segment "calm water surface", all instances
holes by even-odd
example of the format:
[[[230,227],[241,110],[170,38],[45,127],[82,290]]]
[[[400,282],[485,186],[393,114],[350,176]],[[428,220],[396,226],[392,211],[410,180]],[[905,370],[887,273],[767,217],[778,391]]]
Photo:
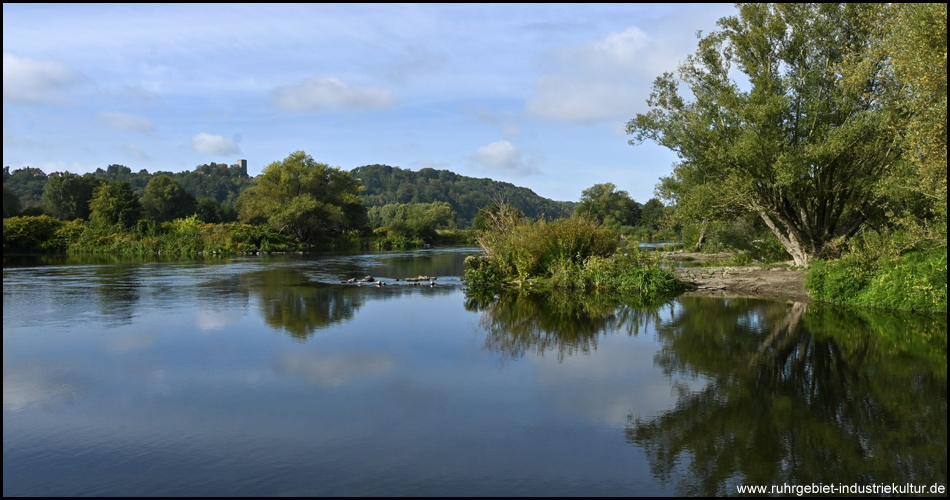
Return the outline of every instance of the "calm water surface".
[[[185,262],[71,261],[5,261],[3,273],[3,495],[734,495],[738,484],[942,483],[947,476],[946,318],[843,310],[791,302],[682,296],[656,305],[610,295],[477,294],[461,286],[462,260],[477,249],[435,249],[422,251],[249,257]],[[395,278],[438,275],[437,286],[408,286]],[[388,286],[340,284],[340,280],[369,274]]]

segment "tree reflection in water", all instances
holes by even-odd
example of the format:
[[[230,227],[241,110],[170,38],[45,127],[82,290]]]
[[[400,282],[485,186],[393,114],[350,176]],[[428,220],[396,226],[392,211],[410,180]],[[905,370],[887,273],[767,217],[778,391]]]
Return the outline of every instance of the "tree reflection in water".
[[[852,312],[815,305],[736,299],[718,301],[696,297],[681,297],[673,318],[656,326],[662,347],[654,362],[668,374],[679,373],[705,376],[710,382],[699,392],[681,391],[676,408],[649,420],[631,416],[626,433],[629,441],[646,449],[654,476],[663,481],[673,481],[681,495],[736,495],[735,485],[806,484],[947,484],[946,319],[901,314],[898,320],[876,320],[894,313]],[[882,324],[898,328],[899,333],[887,332]]]
[[[658,320],[658,312],[664,301],[646,303],[635,296],[607,293],[584,293],[557,290],[540,293],[523,290],[502,289],[498,294],[470,289],[466,293],[466,310],[483,312],[480,324],[488,333],[485,343],[487,349],[502,354],[504,359],[521,357],[530,351],[543,356],[547,352],[556,352],[559,361],[576,353],[589,353],[597,347],[598,337],[602,334],[625,330],[628,335],[636,335]]]
[[[290,268],[276,268],[241,276],[243,284],[251,294],[256,296],[265,323],[272,328],[286,331],[290,336],[300,341],[305,341],[317,330],[339,322],[351,319],[363,303],[365,295],[356,287],[326,285],[314,282],[300,271]]]

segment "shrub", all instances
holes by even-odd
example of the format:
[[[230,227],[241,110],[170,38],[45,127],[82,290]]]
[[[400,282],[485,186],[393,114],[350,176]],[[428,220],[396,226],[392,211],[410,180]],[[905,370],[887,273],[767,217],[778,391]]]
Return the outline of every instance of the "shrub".
[[[881,255],[870,261],[867,254],[859,251],[850,253],[835,261],[816,261],[809,271],[805,285],[814,300],[833,303],[933,313],[947,313],[947,252],[945,247],[931,249],[920,249],[900,255]]]
[[[58,230],[63,226],[63,222],[47,215],[40,215],[36,216],[24,216],[12,217],[3,219],[3,253],[14,252],[52,252],[65,250],[65,247],[60,248],[61,240],[55,237]]]
[[[672,274],[657,267],[658,259],[655,254],[641,253],[636,246],[625,252],[618,248],[616,233],[599,226],[595,221],[585,218],[558,219],[551,222],[539,220],[533,222],[522,219],[498,217],[495,224],[489,224],[487,229],[479,233],[477,240],[487,254],[483,257],[471,257],[466,260],[465,278],[470,286],[496,285],[508,281],[519,280],[523,283],[536,277],[544,284],[560,288],[583,289],[607,289],[649,295],[672,293],[682,288]]]

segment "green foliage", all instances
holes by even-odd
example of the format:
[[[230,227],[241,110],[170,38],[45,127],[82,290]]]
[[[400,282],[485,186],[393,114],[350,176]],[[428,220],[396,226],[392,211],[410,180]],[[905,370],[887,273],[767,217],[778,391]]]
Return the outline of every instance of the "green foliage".
[[[872,4],[739,4],[739,15],[718,20],[721,30],[699,39],[699,48],[680,69],[677,76],[667,73],[656,80],[649,102],[652,110],[629,121],[627,129],[633,136],[632,145],[650,139],[677,152],[683,160],[675,166],[672,178],[663,184],[694,220],[713,220],[749,212],[759,215],[800,266],[822,253],[825,246],[836,239],[852,237],[865,224],[883,215],[883,199],[876,188],[900,155],[895,143],[895,114],[877,105],[883,87],[880,75],[869,67],[856,68],[845,78],[839,70],[849,57],[862,57],[872,39],[872,27],[883,7]],[[743,72],[752,86],[749,92],[731,78],[733,67]],[[677,91],[680,83],[687,85],[695,100],[687,103]]]
[[[13,252],[32,253],[53,252],[66,249],[64,247],[60,248],[62,241],[57,237],[57,231],[65,224],[59,220],[46,215],[37,216],[18,216],[3,219],[3,253]]]
[[[613,183],[605,183],[595,185],[583,191],[580,202],[575,206],[574,217],[582,216],[594,219],[611,229],[617,230],[622,226],[635,226],[640,223],[642,206],[628,196],[626,191],[618,191]]]
[[[195,214],[197,206],[195,197],[186,191],[178,181],[167,175],[156,175],[150,180],[145,188],[145,194],[141,201],[145,218],[165,222]]]
[[[340,235],[346,231],[362,227],[366,222],[366,209],[359,195],[362,188],[352,174],[316,161],[303,151],[296,151],[280,162],[275,162],[265,167],[256,185],[244,191],[238,201],[240,220],[247,222],[260,218],[264,218],[273,230],[294,236],[302,243],[312,245],[324,238]]]
[[[488,256],[496,261],[503,275],[523,280],[533,276],[545,275],[555,262],[578,264],[591,256],[606,256],[611,254],[616,247],[616,236],[612,231],[600,227],[597,222],[584,218],[558,219],[549,223],[542,219],[532,222],[526,219],[517,219],[510,217],[499,217],[499,221],[478,236],[477,240]]]
[[[233,222],[237,220],[237,213],[231,205],[222,204],[212,198],[202,198],[197,201],[195,212],[203,221],[211,223],[216,223]]]
[[[89,220],[91,211],[90,204],[94,191],[99,185],[101,181],[89,174],[81,176],[67,172],[62,174],[51,174],[48,178],[44,188],[43,197],[47,211],[53,216],[62,220],[82,219]]]
[[[90,221],[101,227],[116,227],[123,231],[133,227],[141,217],[142,210],[138,197],[133,193],[129,182],[123,181],[119,182],[106,182],[95,188],[90,205]]]
[[[464,278],[468,285],[476,288],[496,286],[504,280],[504,277],[496,264],[495,260],[482,256],[468,256],[464,262],[466,268]]]
[[[37,168],[27,167],[10,172],[9,167],[4,167],[3,183],[5,187],[9,189],[19,201],[20,210],[27,211],[38,211],[42,214],[43,202],[42,198],[47,176],[42,170]]]
[[[535,278],[544,286],[587,290],[605,289],[654,296],[674,293],[682,288],[670,273],[657,267],[657,261],[652,255],[640,253],[636,247],[625,253],[618,252],[616,233],[585,217],[559,219],[549,222],[543,219],[534,221],[517,217],[512,208],[502,206],[490,221],[489,228],[479,233],[477,239],[487,256],[466,258],[465,280],[473,287],[496,285],[516,280],[523,284]]]
[[[379,207],[373,207],[368,210],[369,226],[375,229],[386,228],[383,234],[387,236],[390,245],[396,248],[406,248],[415,242],[431,244],[440,238],[437,229],[452,228],[456,227],[457,214],[448,203],[442,202],[427,203],[390,204]]]
[[[764,263],[781,262],[789,260],[790,256],[775,236],[764,224],[760,219],[751,214],[744,214],[734,219],[709,221],[705,223],[705,228],[699,223],[686,224],[681,230],[682,240],[686,248],[695,249],[698,238],[702,233],[705,237],[705,242],[700,250],[707,253],[713,253],[733,251],[743,256],[738,259],[748,260],[747,265],[753,261]]]
[[[854,251],[835,261],[819,261],[810,269],[805,285],[814,300],[833,303],[930,313],[947,313],[947,248],[933,248],[913,250],[900,255],[883,255],[861,250]]]
[[[351,171],[365,187],[363,197],[368,207],[378,207],[395,203],[421,203],[444,202],[449,204],[458,215],[459,227],[467,227],[473,222],[480,209],[489,206],[500,197],[530,217],[544,216],[549,217],[563,217],[571,214],[574,204],[570,202],[558,202],[541,197],[529,189],[489,179],[480,179],[459,175],[447,170],[421,169],[417,172],[379,164],[359,167]]]
[[[19,199],[15,193],[5,184],[3,186],[3,218],[12,217],[20,214],[20,206]]]
[[[298,250],[300,245],[286,236],[273,232],[265,226],[255,226],[237,223],[210,224],[202,222],[197,216],[161,223],[149,220],[141,220],[132,231],[126,232],[104,229],[92,224],[82,228],[78,238],[74,236],[67,248],[68,253],[75,254],[153,255],[184,256],[215,254],[239,254],[263,252],[282,252]]]

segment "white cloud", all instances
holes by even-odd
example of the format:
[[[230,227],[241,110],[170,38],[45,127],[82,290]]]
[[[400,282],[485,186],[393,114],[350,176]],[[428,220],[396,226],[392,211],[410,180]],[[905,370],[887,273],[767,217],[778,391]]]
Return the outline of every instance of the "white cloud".
[[[237,154],[241,153],[239,146],[232,141],[219,136],[203,133],[199,133],[192,137],[190,143],[193,150],[201,154],[225,156]]]
[[[560,52],[557,57],[565,64],[582,69],[585,73],[605,77],[634,77],[650,82],[664,71],[668,71],[674,69],[683,50],[673,51],[674,45],[650,36],[639,27],[631,26],[622,32],[609,34],[602,38],[590,41],[580,46],[568,48]]]
[[[312,77],[299,84],[279,87],[272,92],[272,105],[276,108],[289,111],[308,112],[315,112],[331,109],[366,111],[382,110],[395,105],[396,101],[389,90],[367,87],[360,87],[348,84],[335,77]]]
[[[149,132],[154,129],[152,123],[146,118],[140,116],[118,112],[100,112],[99,117],[116,129],[126,131]]]
[[[502,140],[489,144],[478,149],[473,156],[474,161],[486,169],[501,173],[520,176],[540,173],[540,171],[535,165],[536,161],[532,159],[526,161],[522,156],[522,152],[515,146],[507,141]]]
[[[637,113],[646,110],[645,101],[654,79],[665,71],[674,71],[684,51],[680,43],[657,36],[652,36],[637,26],[631,26],[620,32],[615,32],[579,45],[564,48],[548,53],[542,62],[548,71],[535,81],[533,96],[526,102],[525,111],[529,115],[547,120],[563,121],[588,124],[607,120],[628,119]]]
[[[635,88],[617,81],[574,78],[553,76],[542,76],[535,82],[535,95],[526,102],[526,112],[533,116],[549,120],[559,120],[580,123],[592,123],[608,119],[629,118],[641,108],[645,108],[644,95]]]
[[[81,83],[84,79],[81,75],[63,63],[51,60],[45,60],[41,61],[27,58],[22,58],[11,53],[3,52],[3,99],[5,103],[30,104],[44,104],[59,103],[65,100],[64,93],[67,89]]]

